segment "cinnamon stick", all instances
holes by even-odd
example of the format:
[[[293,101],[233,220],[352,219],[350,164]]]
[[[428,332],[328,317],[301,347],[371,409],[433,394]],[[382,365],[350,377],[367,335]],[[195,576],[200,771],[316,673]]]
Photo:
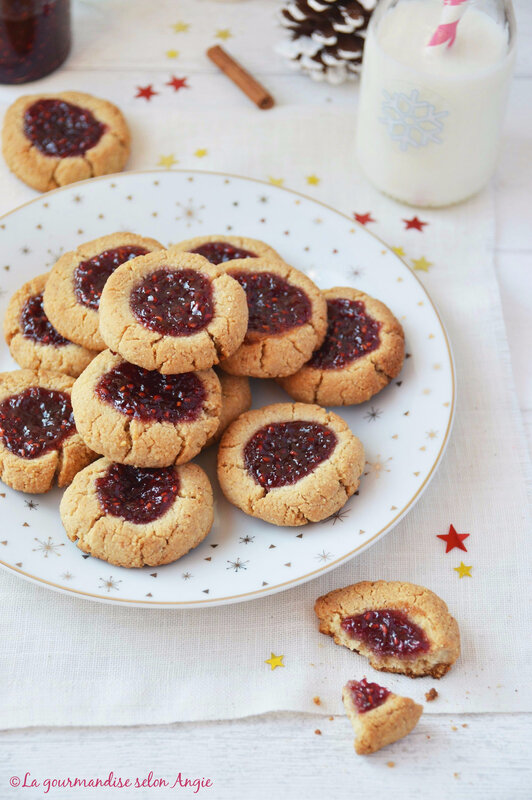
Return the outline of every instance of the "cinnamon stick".
[[[217,45],[212,47],[207,50],[207,55],[211,61],[239,87],[246,95],[251,100],[262,110],[266,110],[272,108],[274,104],[274,100],[270,93],[246,70],[226,51],[222,47]]]

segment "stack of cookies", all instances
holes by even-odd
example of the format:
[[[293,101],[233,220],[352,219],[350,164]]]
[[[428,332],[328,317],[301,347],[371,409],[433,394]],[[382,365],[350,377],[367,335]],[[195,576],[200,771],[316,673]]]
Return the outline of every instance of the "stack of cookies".
[[[342,418],[322,406],[364,403],[401,371],[405,343],[401,326],[386,306],[354,288],[338,287],[322,292],[306,275],[284,262],[277,252],[261,241],[237,237],[203,236],[165,249],[158,241],[129,233],[116,233],[87,243],[62,256],[49,273],[27,283],[12,297],[3,326],[12,355],[23,369],[0,376],[0,476],[10,487],[27,492],[46,492],[54,482],[67,487],[59,510],[68,535],[85,552],[120,566],[160,565],[177,560],[206,537],[213,523],[213,492],[205,472],[190,461],[218,439],[218,479],[227,499],[248,514],[278,525],[300,525],[321,520],[338,510],[357,489],[364,464],[364,449]],[[252,411],[248,377],[276,380],[296,402],[280,403]]]

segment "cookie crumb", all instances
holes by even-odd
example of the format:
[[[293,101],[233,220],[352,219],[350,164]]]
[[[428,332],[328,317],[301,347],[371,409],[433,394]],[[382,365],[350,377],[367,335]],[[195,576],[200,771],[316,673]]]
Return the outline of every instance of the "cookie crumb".
[[[460,777],[460,773],[456,772],[454,774],[453,772],[453,777],[457,779]]]
[[[315,696],[313,699],[314,704],[318,706],[322,705],[321,704],[321,699],[319,696]]]
[[[317,735],[321,735],[322,733],[320,729],[317,729],[313,732]]]
[[[467,723],[463,723],[462,726],[464,728],[468,728],[468,724]]]
[[[435,688],[431,688],[428,692],[425,693],[425,696],[426,702],[431,702],[435,700],[438,696],[438,692]]]
[[[456,726],[452,725],[454,726],[451,726],[452,731],[456,731],[458,730]]]
[[[395,766],[395,762],[393,761],[388,761],[386,765],[390,768],[396,767]]]
[[[329,721],[334,721],[334,716],[329,716]]]

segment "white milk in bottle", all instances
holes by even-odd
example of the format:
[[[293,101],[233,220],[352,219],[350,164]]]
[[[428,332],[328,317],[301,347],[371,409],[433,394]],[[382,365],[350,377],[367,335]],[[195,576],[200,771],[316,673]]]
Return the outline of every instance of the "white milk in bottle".
[[[441,206],[457,202],[471,196],[486,184],[494,170],[503,118],[514,61],[514,24],[511,0],[470,0],[458,25],[456,39],[452,46],[426,47],[440,21],[443,0],[381,0],[370,25],[364,51],[357,130],[357,152],[360,164],[369,178],[380,190],[409,204],[420,206]]]

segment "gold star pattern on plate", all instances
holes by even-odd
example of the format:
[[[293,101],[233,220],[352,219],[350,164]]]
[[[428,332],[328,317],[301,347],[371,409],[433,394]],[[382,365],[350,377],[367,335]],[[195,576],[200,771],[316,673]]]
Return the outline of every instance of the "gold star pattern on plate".
[[[178,22],[174,24],[171,26],[174,32],[177,33],[187,33],[191,25],[182,21],[178,21]]]
[[[205,157],[208,153],[208,150],[205,148],[198,148],[194,153],[194,154],[197,158],[201,158]]]
[[[166,168],[171,168],[174,164],[180,163],[175,158],[173,154],[167,155],[161,155],[157,166],[165,167]]]
[[[166,57],[170,59],[177,59],[179,56],[179,51],[178,51],[174,49],[171,49],[166,51]]]
[[[431,439],[436,439],[438,436],[438,431],[432,430],[430,430],[426,432],[426,438]]]
[[[306,177],[306,181],[308,185],[315,186],[319,185],[321,179],[317,176],[314,174],[312,174]]]
[[[216,32],[215,36],[216,38],[224,41],[227,40],[233,36],[232,32],[228,29],[218,29]]]
[[[465,565],[462,561],[458,567],[453,568],[458,574],[460,579],[466,576],[472,577],[471,573],[472,565]]]
[[[285,667],[283,661],[284,655],[277,656],[271,651],[271,657],[263,663],[270,664],[272,672],[276,667]]]
[[[282,178],[275,178],[269,175],[268,179],[271,185],[282,187],[284,183],[284,179]]]
[[[405,256],[405,252],[403,248],[399,246],[391,248],[392,252],[393,252],[400,257],[404,257]]]
[[[433,263],[429,261],[423,256],[419,257],[421,258],[416,259],[412,259],[413,269],[420,271],[428,272],[430,267],[433,266]]]

